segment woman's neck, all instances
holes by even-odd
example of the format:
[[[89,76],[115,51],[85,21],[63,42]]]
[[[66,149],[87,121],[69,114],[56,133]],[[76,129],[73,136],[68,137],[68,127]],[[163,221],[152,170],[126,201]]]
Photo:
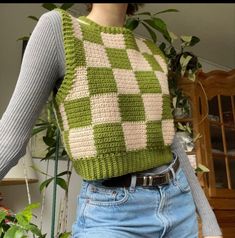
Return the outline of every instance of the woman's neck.
[[[93,3],[92,9],[90,13],[87,15],[87,19],[88,18],[100,25],[107,26],[118,26],[122,27],[124,24],[126,16],[126,12],[128,4],[126,3],[117,3],[113,4],[107,3],[103,4]]]

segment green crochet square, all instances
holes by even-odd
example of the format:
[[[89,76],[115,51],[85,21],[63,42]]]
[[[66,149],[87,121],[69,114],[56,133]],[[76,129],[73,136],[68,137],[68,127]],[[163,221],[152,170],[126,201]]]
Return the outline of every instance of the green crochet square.
[[[126,150],[125,145],[125,141],[121,123],[106,123],[104,124],[100,124],[94,125],[93,129],[94,131],[94,136],[95,144],[97,151],[98,154],[112,153],[124,151]]]
[[[158,80],[154,72],[150,71],[136,71],[135,73],[136,79],[137,79],[141,94],[142,93],[161,93],[161,88]]]
[[[172,119],[172,115],[173,117],[172,113],[171,100],[169,95],[163,95],[163,106],[162,117],[163,121],[165,119]]]
[[[156,60],[153,55],[147,54],[148,53],[143,53],[144,58],[146,59],[151,66],[153,70],[157,71],[161,71],[163,72],[162,68],[161,67]]]
[[[126,49],[133,49],[138,50],[138,45],[137,47],[136,41],[134,35],[130,34],[126,34],[125,33],[124,38]]]
[[[122,49],[106,48],[106,52],[108,56],[110,64],[111,64],[112,68],[129,69],[131,69],[131,65],[127,54],[126,50]]]
[[[102,68],[94,67],[90,67],[88,68],[87,69],[87,76],[89,88],[90,95],[98,94],[103,93],[117,92],[117,87],[115,79],[111,68]]]
[[[151,121],[146,123],[147,139],[147,147],[150,148],[158,148],[164,146],[164,140],[162,134],[162,130],[161,121]]]
[[[78,66],[84,66],[86,65],[85,54],[83,43],[82,41],[75,37],[74,38],[74,48],[75,56],[74,61],[75,59],[75,65]],[[69,58],[68,60],[70,60]]]
[[[102,44],[103,45],[102,39],[100,33],[98,31],[94,31],[94,28],[89,27],[85,24],[80,24],[81,29],[83,37],[83,40],[87,40],[87,41],[99,44]]]
[[[118,99],[120,110],[122,121],[144,121],[145,119],[145,115],[144,104],[142,98],[140,94],[119,94],[118,97]]]
[[[69,127],[70,128],[74,128],[86,126],[90,125],[91,123],[92,118],[91,117],[91,113],[90,98],[88,97],[85,97],[69,101],[65,101],[64,105],[67,116]]]
[[[164,60],[165,58],[165,57],[163,53],[157,45],[153,42],[149,40],[144,40],[145,43],[151,51],[152,53],[152,54],[156,55],[160,55]]]

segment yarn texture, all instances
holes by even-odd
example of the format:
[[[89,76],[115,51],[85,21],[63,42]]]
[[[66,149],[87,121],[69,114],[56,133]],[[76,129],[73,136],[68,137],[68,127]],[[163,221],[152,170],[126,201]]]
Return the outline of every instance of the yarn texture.
[[[129,173],[140,171],[166,164],[172,160],[171,146],[175,133],[167,76],[167,65],[165,57],[159,48],[150,40],[134,36],[133,32],[125,27],[103,26],[97,24],[85,16],[74,17],[64,10],[55,9],[61,13],[63,28],[63,39],[65,52],[66,70],[63,81],[54,97],[54,107],[57,121],[60,128],[64,145],[77,173],[87,180],[101,179],[119,176]]]

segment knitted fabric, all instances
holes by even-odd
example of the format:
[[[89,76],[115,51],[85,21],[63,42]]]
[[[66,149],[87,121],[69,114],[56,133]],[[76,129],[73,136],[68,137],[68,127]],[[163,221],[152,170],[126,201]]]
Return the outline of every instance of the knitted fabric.
[[[135,37],[132,31],[124,27],[101,26],[84,16],[76,18],[64,10],[55,9],[61,13],[63,28],[63,38],[65,51],[66,71],[64,78],[54,98],[54,105],[56,116],[66,150],[71,160],[77,173],[87,180],[92,180],[120,176],[128,173],[145,170],[165,164],[172,160],[171,145],[175,133],[170,100],[167,77],[167,66],[164,56],[160,50],[152,41]]]

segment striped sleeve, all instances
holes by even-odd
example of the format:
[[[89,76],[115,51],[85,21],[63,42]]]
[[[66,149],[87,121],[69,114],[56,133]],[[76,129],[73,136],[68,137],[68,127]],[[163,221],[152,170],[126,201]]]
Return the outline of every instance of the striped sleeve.
[[[2,179],[13,166],[17,164],[18,160],[25,154],[27,144],[30,138],[31,132],[33,127],[55,84],[57,79],[61,77],[61,64],[58,60],[59,56],[54,33],[55,29],[53,29],[51,22],[53,16],[56,17],[54,13],[49,12],[42,14],[31,35],[26,48],[15,88],[8,105],[0,121],[0,179]]]

